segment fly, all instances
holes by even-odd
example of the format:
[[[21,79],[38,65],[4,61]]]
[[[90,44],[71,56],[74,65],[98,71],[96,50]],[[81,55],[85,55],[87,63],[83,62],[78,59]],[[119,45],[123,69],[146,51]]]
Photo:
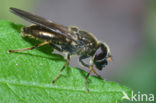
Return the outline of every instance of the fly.
[[[106,43],[98,41],[92,34],[86,31],[82,30],[75,26],[68,27],[66,26],[61,25],[49,20],[30,13],[16,8],[10,8],[11,12],[30,22],[34,24],[34,25],[27,27],[22,28],[21,33],[22,31],[22,36],[27,36],[42,41],[42,43],[38,44],[35,45],[29,48],[26,48],[14,50],[9,50],[9,52],[19,52],[27,50],[31,50],[44,45],[49,45],[53,47],[56,50],[60,52],[65,53],[67,54],[65,58],[66,58],[66,62],[52,82],[54,84],[55,82],[58,78],[63,70],[69,65],[71,56],[73,55],[77,55],[79,57],[79,61],[83,66],[88,68],[89,70],[88,74],[86,76],[86,88],[89,93],[88,84],[88,78],[91,72],[98,76],[101,76],[97,74],[94,68],[94,65],[98,70],[102,70],[108,63],[112,61],[112,58],[109,47]],[[89,58],[90,58],[91,56],[90,63],[87,63],[83,60]]]

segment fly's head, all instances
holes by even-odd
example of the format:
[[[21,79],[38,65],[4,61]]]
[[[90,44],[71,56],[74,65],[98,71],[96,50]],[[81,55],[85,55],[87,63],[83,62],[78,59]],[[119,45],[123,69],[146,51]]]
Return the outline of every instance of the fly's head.
[[[93,64],[95,65],[97,69],[102,70],[108,63],[109,62],[113,61],[112,60],[112,57],[110,51],[110,49],[108,45],[104,43],[99,43],[99,45],[93,57]]]

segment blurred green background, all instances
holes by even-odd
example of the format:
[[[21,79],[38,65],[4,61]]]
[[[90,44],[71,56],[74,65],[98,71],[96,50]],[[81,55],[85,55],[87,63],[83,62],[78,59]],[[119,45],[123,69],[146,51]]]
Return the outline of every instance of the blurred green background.
[[[101,41],[104,41],[110,46],[114,60],[109,67],[102,71],[97,71],[107,80],[115,81],[128,87],[133,89],[137,94],[139,90],[143,94],[156,94],[156,83],[154,82],[156,71],[156,10],[156,0],[143,1],[145,0],[78,0],[43,0],[45,1],[37,0],[1,0],[0,13],[0,19],[7,20],[17,23],[22,24],[28,25],[29,23],[23,20],[9,12],[9,7],[14,7],[19,8],[50,19],[60,23],[64,25],[76,25],[93,33],[94,33],[97,38],[100,38]],[[77,62],[74,62],[74,66],[78,64]]]
[[[33,6],[38,5],[34,2],[36,1],[30,0],[13,0],[15,1],[11,0],[0,0],[1,4],[0,9],[0,19],[3,19],[11,21],[17,21],[18,20],[19,22],[23,22],[23,21],[19,19],[19,21],[17,18],[12,16],[12,15],[9,10],[9,7],[14,7],[21,8],[29,10],[32,10]]]

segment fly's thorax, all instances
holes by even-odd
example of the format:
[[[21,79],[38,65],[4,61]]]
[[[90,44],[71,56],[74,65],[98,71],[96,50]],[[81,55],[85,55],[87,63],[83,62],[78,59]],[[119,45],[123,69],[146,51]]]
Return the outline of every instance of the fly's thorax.
[[[93,36],[93,34],[84,30],[82,30],[75,26],[71,26],[70,28],[69,26],[69,31],[73,34],[71,35],[75,35],[73,36],[78,39],[75,40],[77,40],[79,44],[75,44],[73,43],[74,46],[76,46],[78,52],[76,53],[82,54],[88,56],[89,56],[93,55],[97,47],[97,41],[96,37]]]
[[[93,46],[95,47],[97,44],[97,40],[95,36],[91,33],[87,31],[79,29],[77,26],[71,26],[70,25],[69,30],[71,34],[70,34],[72,37],[73,38],[79,42],[80,43],[84,45]]]

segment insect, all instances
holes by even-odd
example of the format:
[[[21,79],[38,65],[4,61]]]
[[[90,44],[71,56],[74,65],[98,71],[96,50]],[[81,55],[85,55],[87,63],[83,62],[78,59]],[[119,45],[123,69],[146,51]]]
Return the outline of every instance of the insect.
[[[94,65],[98,70],[102,70],[108,63],[112,61],[112,58],[109,47],[106,43],[98,41],[92,34],[86,31],[82,30],[75,26],[71,26],[69,27],[61,25],[49,20],[30,13],[16,8],[12,8],[12,6],[10,9],[12,13],[13,13],[30,22],[34,24],[35,25],[30,25],[32,26],[22,28],[21,33],[22,31],[22,36],[27,36],[42,41],[42,43],[36,45],[29,48],[26,48],[14,50],[9,50],[9,52],[19,52],[27,50],[31,50],[44,45],[49,45],[51,46],[58,51],[66,54],[65,59],[66,57],[66,62],[59,72],[56,77],[53,81],[52,80],[53,85],[58,78],[63,70],[69,65],[71,56],[73,55],[77,55],[79,57],[79,61],[83,66],[88,68],[90,70],[89,71],[85,78],[86,78],[86,88],[89,93],[88,84],[88,78],[91,72],[92,72],[96,75],[99,76],[96,72],[94,68]],[[87,63],[83,60],[89,58],[90,58],[91,56],[90,63]]]

